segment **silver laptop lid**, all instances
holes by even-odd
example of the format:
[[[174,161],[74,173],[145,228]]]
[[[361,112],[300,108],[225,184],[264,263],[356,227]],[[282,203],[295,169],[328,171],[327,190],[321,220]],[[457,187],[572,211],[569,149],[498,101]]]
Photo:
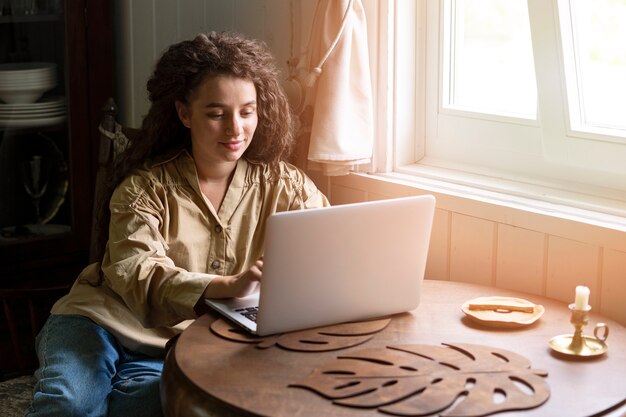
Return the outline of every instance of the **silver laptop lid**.
[[[418,306],[428,250],[435,205],[435,197],[427,195],[336,206],[325,208],[276,213],[269,218],[267,224],[263,273],[257,322],[257,334],[264,335],[376,317],[411,310]]]

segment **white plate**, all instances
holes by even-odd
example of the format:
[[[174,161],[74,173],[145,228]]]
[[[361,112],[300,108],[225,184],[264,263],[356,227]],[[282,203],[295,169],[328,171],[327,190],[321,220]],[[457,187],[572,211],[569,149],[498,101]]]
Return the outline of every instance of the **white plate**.
[[[41,109],[26,110],[18,109],[6,110],[0,109],[0,116],[10,117],[13,116],[36,116],[44,114],[52,113],[57,112],[65,112],[67,107],[63,104],[59,106]]]
[[[56,64],[47,62],[20,62],[18,63],[6,63],[0,64],[0,75],[8,76],[17,73],[32,73],[47,72],[56,69]]]
[[[6,120],[0,119],[0,126],[6,128],[19,128],[38,127],[49,126],[59,124],[66,120],[66,114],[61,116],[53,117],[38,118],[26,119],[14,119]]]
[[[7,115],[7,116],[14,115],[35,115],[48,112],[61,111],[66,111],[66,104],[61,104],[58,106],[53,106],[45,108],[37,109],[0,109],[0,114]]]
[[[58,110],[48,111],[44,112],[23,114],[16,113],[8,114],[4,114],[0,111],[0,121],[20,120],[29,119],[35,119],[57,117],[66,115],[66,109],[60,109]]]
[[[66,101],[65,97],[54,96],[56,97],[45,97],[36,102],[32,103],[16,103],[12,104],[0,103],[0,111],[17,110],[28,110],[45,109],[53,107],[57,107],[61,105],[65,105]]]
[[[65,102],[56,102],[58,103],[53,103],[42,106],[38,106],[26,107],[25,106],[17,107],[5,104],[6,105],[0,105],[0,112],[7,113],[15,112],[20,113],[36,112],[53,110],[63,108],[67,106]],[[39,104],[37,103],[31,103],[34,104]]]
[[[490,297],[480,297],[467,301],[461,306],[461,310],[471,319],[487,326],[500,327],[517,327],[530,325],[540,318],[543,314],[545,310],[543,306],[524,299],[518,298],[498,296],[492,296]],[[503,309],[499,310],[470,310],[469,304],[488,304],[533,307],[533,313],[528,313]]]
[[[32,117],[34,118],[48,116],[48,117],[55,114],[64,113],[67,111],[65,104],[61,103],[60,105],[56,106],[52,106],[47,108],[35,109],[0,109],[0,117],[10,118],[13,117]]]
[[[51,84],[56,85],[57,80],[55,76],[50,76],[48,77],[44,77],[33,79],[24,78],[15,80],[0,80],[0,88],[7,89],[14,89],[44,85],[48,85]]]

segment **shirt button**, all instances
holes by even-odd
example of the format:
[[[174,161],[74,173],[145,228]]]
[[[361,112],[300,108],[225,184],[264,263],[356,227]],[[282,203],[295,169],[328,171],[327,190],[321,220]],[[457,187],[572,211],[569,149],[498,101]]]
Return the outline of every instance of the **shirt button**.
[[[216,260],[211,263],[211,268],[214,269],[219,269],[221,265],[220,261]]]
[[[215,228],[215,232],[217,233],[221,233],[223,229],[220,225],[216,225]]]

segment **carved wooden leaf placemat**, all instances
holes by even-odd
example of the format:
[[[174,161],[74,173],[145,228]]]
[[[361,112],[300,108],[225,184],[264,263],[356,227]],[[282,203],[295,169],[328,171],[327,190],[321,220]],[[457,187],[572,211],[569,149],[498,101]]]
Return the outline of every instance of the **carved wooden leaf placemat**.
[[[308,377],[289,386],[312,390],[338,405],[361,408],[375,408],[384,413],[401,416],[422,416],[437,413],[442,416],[455,417],[483,416],[504,411],[528,409],[538,407],[549,398],[550,390],[545,378],[548,372],[531,369],[531,362],[524,357],[511,351],[480,345],[456,343],[439,346],[416,344],[364,350],[343,356],[314,370]]]
[[[256,344],[258,348],[265,349],[276,345],[288,350],[307,352],[317,352],[338,350],[359,345],[368,341],[377,333],[385,329],[390,322],[390,318],[347,323],[263,337],[254,336],[222,319],[215,320],[210,327],[212,332],[221,337],[231,341]]]

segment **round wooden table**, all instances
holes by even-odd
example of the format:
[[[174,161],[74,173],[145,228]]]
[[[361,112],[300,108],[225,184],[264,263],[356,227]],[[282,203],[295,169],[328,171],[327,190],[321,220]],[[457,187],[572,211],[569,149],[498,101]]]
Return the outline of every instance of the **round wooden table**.
[[[606,342],[609,351],[598,356],[582,359],[556,353],[547,344],[554,336],[573,333],[570,311],[565,303],[523,293],[462,283],[424,280],[420,306],[414,311],[393,316],[384,329],[357,336],[354,342],[359,344],[330,351],[312,352],[299,350],[292,339],[282,343],[278,338],[266,339],[264,345],[254,340],[238,341],[239,334],[233,332],[233,338],[222,337],[210,327],[227,323],[210,313],[202,316],[182,333],[166,358],[161,389],[163,408],[166,416],[240,416],[244,415],[316,417],[327,415],[347,417],[384,416],[378,407],[362,408],[335,404],[333,400],[313,390],[303,388],[317,372],[318,382],[329,376],[319,371],[337,366],[338,358],[362,355],[367,350],[372,358],[383,353],[403,356],[405,352],[389,352],[389,346],[412,349],[416,345],[440,351],[455,346],[479,345],[520,355],[529,361],[529,368],[548,372],[543,378],[549,389],[549,398],[542,404],[530,409],[498,412],[495,416],[560,416],[623,415],[626,401],[626,327],[591,311],[584,334],[593,334],[593,326],[600,321],[606,323],[611,331]],[[460,307],[465,301],[484,296],[519,297],[544,306],[545,311],[541,318],[529,325],[514,327],[487,326],[465,315]],[[373,372],[383,364],[372,361]],[[314,349],[317,342],[309,341]]]

